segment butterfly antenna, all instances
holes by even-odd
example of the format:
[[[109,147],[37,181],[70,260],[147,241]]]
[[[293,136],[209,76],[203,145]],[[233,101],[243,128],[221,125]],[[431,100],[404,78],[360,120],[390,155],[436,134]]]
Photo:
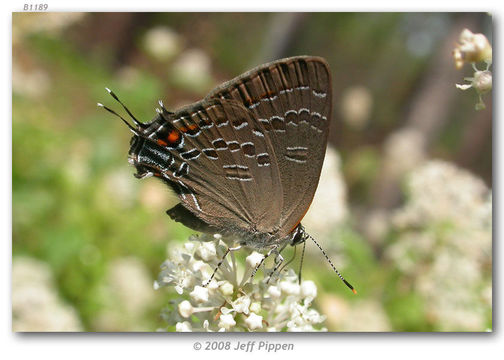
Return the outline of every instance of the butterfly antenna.
[[[113,110],[106,106],[100,103],[97,103],[97,106],[104,108],[106,110],[116,116],[120,118],[128,127],[135,135],[139,136],[137,129],[133,128],[130,123],[126,121],[123,117]]]
[[[139,127],[144,128],[145,126],[146,125],[138,121],[134,115],[131,112],[121,101],[114,92],[107,87],[105,88],[109,93],[125,110],[132,119],[136,126],[137,125]]]
[[[347,287],[355,294],[357,294],[357,292],[351,284],[347,282],[337,269],[335,267],[325,252],[315,239],[310,235],[306,234],[307,237],[311,239],[320,250],[323,254],[328,262],[332,268]]]

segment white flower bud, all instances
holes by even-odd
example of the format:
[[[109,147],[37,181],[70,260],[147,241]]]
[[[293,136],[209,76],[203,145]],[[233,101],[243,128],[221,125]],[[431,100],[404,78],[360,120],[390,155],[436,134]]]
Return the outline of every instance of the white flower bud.
[[[246,258],[246,262],[248,266],[255,269],[261,262],[262,260],[263,262],[264,255],[254,251]]]
[[[194,250],[195,244],[191,242],[188,242],[184,244],[184,248],[190,253]]]
[[[270,296],[275,299],[279,298],[281,295],[281,290],[276,286],[270,286],[267,291]]]
[[[197,270],[202,271],[202,269],[203,269],[209,265],[200,260],[198,260],[193,262],[191,267],[194,272],[199,271]]]
[[[306,280],[301,282],[301,294],[303,298],[309,298],[314,299],[317,295],[317,288],[314,282],[309,280]]]
[[[190,294],[191,299],[195,302],[198,303],[202,303],[207,302],[209,297],[208,290],[207,288],[200,286],[195,286],[193,291]]]
[[[158,290],[160,287],[159,283],[157,282],[159,281],[154,281],[153,286],[154,290]]]
[[[259,313],[261,310],[261,304],[259,302],[255,302],[250,305],[250,311],[254,313],[259,314]]]
[[[478,93],[483,94],[491,90],[492,88],[492,73],[489,71],[476,71],[474,74],[474,78],[472,82],[473,87],[475,88]]]
[[[209,322],[208,320],[204,320],[203,324],[203,328],[208,332],[210,332],[209,326],[210,326]]]
[[[284,281],[280,282],[280,288],[282,291],[283,292],[289,295],[299,295],[300,291],[300,286],[296,283],[295,283],[288,281]]]
[[[249,313],[249,307],[251,302],[249,297],[247,296],[242,296],[236,300],[232,303],[233,309],[237,312],[247,314]]]
[[[214,279],[212,279],[209,284],[205,287],[208,288],[210,290],[214,290],[218,288],[219,287],[219,283]]]
[[[176,325],[176,331],[179,332],[190,332],[192,331],[192,327],[190,323],[187,321],[183,321],[185,322],[177,322]]]
[[[487,38],[482,34],[475,34],[465,28],[460,35],[460,42],[454,50],[453,55],[456,66],[459,70],[463,66],[464,62],[471,63],[482,61],[489,63],[492,63],[492,48]]]
[[[190,302],[186,300],[185,300],[180,303],[179,302],[178,308],[179,312],[182,317],[187,318],[191,316],[194,310],[194,309]]]
[[[262,323],[263,317],[254,313],[251,313],[245,320],[245,324],[247,325],[249,329],[253,330],[257,329],[262,328]]]
[[[196,254],[202,259],[206,262],[213,260],[216,256],[216,251],[215,244],[210,242],[205,242],[201,244],[201,246],[196,250]]]
[[[222,314],[219,319],[218,327],[221,328],[225,328],[223,329],[228,330],[232,327],[236,325],[236,323],[232,315],[230,314]]]
[[[221,293],[225,296],[229,296],[233,294],[234,287],[233,286],[230,282],[226,281],[224,281],[219,287]]]

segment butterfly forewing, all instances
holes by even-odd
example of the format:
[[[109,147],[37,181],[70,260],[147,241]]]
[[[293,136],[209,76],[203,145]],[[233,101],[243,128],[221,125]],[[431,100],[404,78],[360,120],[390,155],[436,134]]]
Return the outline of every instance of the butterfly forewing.
[[[211,97],[231,98],[241,102],[253,115],[257,123],[262,125],[266,131],[265,136],[271,139],[276,162],[279,169],[282,195],[273,198],[283,202],[279,227],[281,231],[280,236],[285,236],[293,230],[307,211],[316,190],[326,148],[331,110],[331,75],[327,64],[322,58],[312,57],[295,57],[264,65],[222,85],[208,95]]]

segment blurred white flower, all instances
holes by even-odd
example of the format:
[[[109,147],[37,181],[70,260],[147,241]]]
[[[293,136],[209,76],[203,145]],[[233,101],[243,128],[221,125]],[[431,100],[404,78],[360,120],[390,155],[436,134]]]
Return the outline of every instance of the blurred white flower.
[[[400,176],[418,166],[425,158],[425,138],[421,131],[411,128],[403,128],[390,135],[384,145],[384,160],[385,172],[396,177]]]
[[[168,190],[165,184],[159,181],[146,181],[142,186],[139,191],[138,199],[145,209],[153,213],[158,213],[176,205],[179,201],[177,197],[172,193]]]
[[[465,29],[461,32],[459,40],[460,42],[453,51],[453,55],[457,69],[461,69],[464,63],[473,63],[483,61],[490,63],[492,62],[492,48],[488,40],[484,35],[479,33],[477,34],[472,33],[469,29]]]
[[[346,89],[342,95],[341,108],[342,117],[346,124],[357,130],[363,129],[368,123],[373,105],[373,98],[368,88],[361,86],[354,86]]]
[[[29,70],[21,68],[21,67],[13,61],[12,70],[12,88],[13,92],[31,98],[39,98],[44,96],[50,90],[51,84],[51,80],[47,72],[41,69],[33,69]]]
[[[136,183],[128,168],[120,168],[122,169],[113,170],[106,174],[102,182],[95,192],[98,207],[108,208],[112,206],[124,208],[129,208],[133,205],[136,198],[136,190],[135,192]]]
[[[210,59],[203,50],[195,49],[189,49],[182,53],[175,61],[171,70],[171,76],[174,82],[180,86],[189,90],[200,92],[206,91],[212,80]]]
[[[138,82],[141,77],[141,73],[139,69],[129,65],[127,65],[120,68],[117,72],[116,78],[120,82],[121,88],[130,90],[138,86]]]
[[[181,37],[171,29],[164,26],[159,26],[149,30],[145,35],[143,42],[146,50],[153,57],[160,61],[165,61],[172,58],[180,51],[181,45]]]
[[[182,249],[178,248],[172,252],[170,259],[165,261],[156,283],[156,287],[173,286],[181,297],[171,302],[162,316],[170,326],[175,326],[176,331],[304,331],[326,330],[320,327],[325,318],[310,306],[317,294],[316,285],[310,281],[305,281],[299,286],[296,274],[291,270],[283,271],[270,279],[268,275],[262,280],[258,279],[260,275],[256,274],[254,280],[249,278],[263,255],[255,252],[248,256],[244,269],[236,259],[233,250],[227,255],[212,281],[205,287],[217,264],[222,258],[227,248],[234,244],[231,240],[204,234],[198,237],[194,236]],[[269,274],[274,266],[268,267],[265,261],[265,274]],[[208,257],[201,256],[209,253],[213,255]]]
[[[471,223],[475,227],[488,226],[488,217],[491,213],[487,203],[491,195],[484,182],[467,171],[459,168],[452,164],[443,161],[433,160],[411,172],[407,178],[406,190],[407,202],[405,206],[397,212],[393,219],[396,226],[403,227],[410,225],[423,225],[433,221],[436,222],[449,220],[459,226],[471,226]]]
[[[78,186],[88,184],[88,180],[91,172],[90,163],[90,159],[93,150],[91,142],[87,139],[80,139],[71,145],[64,155],[65,157],[65,164],[62,168],[67,178],[74,186]]]
[[[143,263],[139,259],[132,257],[127,257],[112,261],[109,265],[109,281],[113,292],[117,297],[121,304],[128,313],[133,314],[142,314],[152,302],[154,298],[151,276]]]
[[[388,212],[384,210],[380,209],[371,210],[363,220],[363,230],[367,240],[374,246],[381,246],[389,229],[390,223],[390,217]]]
[[[491,303],[488,302],[487,289],[491,288],[492,238],[492,200],[491,193],[482,180],[450,163],[439,161],[431,161],[412,172],[407,180],[407,200],[404,206],[393,215],[392,220],[394,231],[398,233],[398,238],[385,249],[385,257],[394,262],[397,269],[402,272],[404,281],[409,279],[410,287],[424,298],[425,310],[435,329],[441,331],[484,331],[487,327],[486,321],[491,311]]]
[[[327,322],[339,331],[352,332],[384,332],[391,331],[392,329],[387,315],[379,302],[375,300],[367,300],[348,302],[337,296],[331,295],[325,295],[320,301],[322,310],[327,314]]]
[[[93,326],[99,331],[146,331],[151,330],[144,326],[143,320],[145,313],[149,308],[154,300],[154,291],[152,287],[152,280],[150,275],[144,264],[139,259],[132,257],[127,257],[114,260],[109,264],[107,277],[103,289],[103,296],[106,300],[103,308],[95,319]]]
[[[457,89],[466,90],[470,88],[474,88],[478,95],[479,100],[475,107],[476,110],[482,110],[486,108],[482,98],[482,94],[489,92],[492,88],[492,74],[489,70],[492,64],[492,47],[486,37],[482,33],[474,34],[468,29],[464,29],[460,35],[459,43],[452,53],[455,63],[456,69],[461,69],[465,63],[471,63],[474,71],[473,77],[466,77],[465,79],[470,84],[456,84]],[[476,63],[482,61],[486,62],[486,69],[483,71],[477,70]]]
[[[475,89],[479,97],[479,102],[475,106],[476,110],[482,110],[486,108],[481,95],[482,95],[492,90],[492,73],[487,70],[483,71],[475,71],[472,77],[467,77],[464,79],[470,83],[468,84],[456,84],[456,87],[461,90],[467,90],[471,88]]]
[[[311,205],[302,222],[304,226],[310,229],[310,234],[316,238],[322,243],[324,243],[324,238],[333,233],[334,228],[343,223],[348,215],[348,208],[346,194],[347,191],[341,169],[341,161],[339,155],[336,150],[329,146],[326,151],[325,157],[321,172],[319,183]]]
[[[71,332],[82,331],[82,327],[77,313],[74,308],[66,304],[60,299],[54,286],[51,272],[48,266],[44,263],[34,259],[26,257],[14,257],[12,265],[12,330],[18,332]]]
[[[81,20],[87,15],[86,13],[72,12],[40,12],[42,13],[32,12],[28,13],[13,13],[12,30],[12,35],[13,45],[22,40],[22,38],[31,34],[45,32],[49,34],[58,34],[69,26]]]

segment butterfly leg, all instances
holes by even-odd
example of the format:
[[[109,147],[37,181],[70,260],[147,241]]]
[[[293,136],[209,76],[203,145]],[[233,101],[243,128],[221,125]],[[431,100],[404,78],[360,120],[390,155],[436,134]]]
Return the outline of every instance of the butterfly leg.
[[[273,275],[277,272],[278,268],[280,267],[284,260],[284,259],[280,253],[278,251],[275,258],[275,266],[271,273],[270,274],[267,281],[266,280],[266,284],[269,284],[270,280],[271,280]]]
[[[278,249],[278,245],[276,245],[268,251],[268,253],[264,255],[264,256],[257,266],[255,268],[250,277],[250,279],[253,279],[256,273],[260,267],[269,256]]]

